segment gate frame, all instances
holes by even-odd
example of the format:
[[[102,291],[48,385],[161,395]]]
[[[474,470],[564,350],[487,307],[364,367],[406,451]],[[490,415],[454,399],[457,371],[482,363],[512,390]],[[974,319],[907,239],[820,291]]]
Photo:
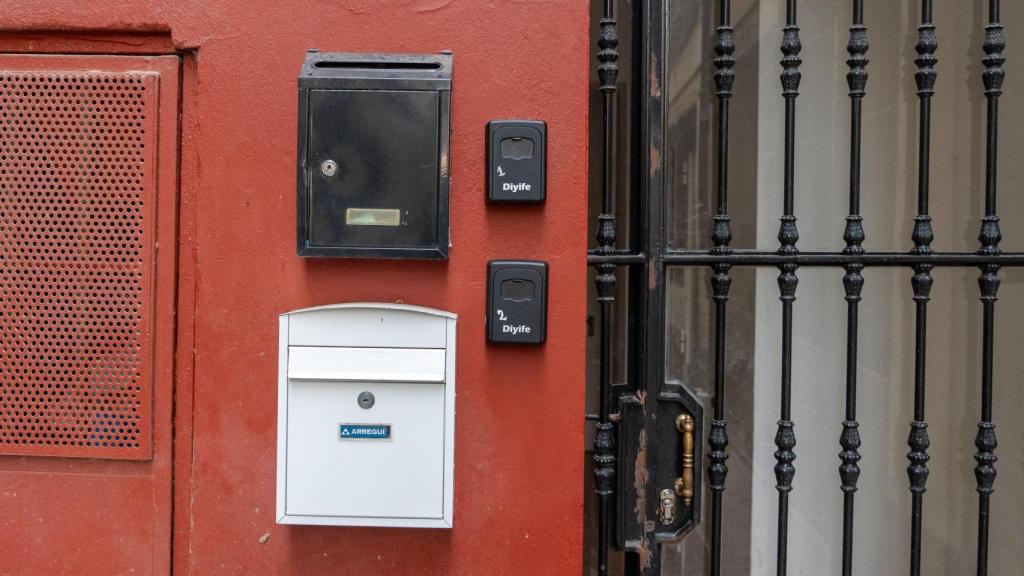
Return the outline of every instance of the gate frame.
[[[612,520],[608,507],[616,497],[621,545],[628,553],[627,573],[660,574],[659,542],[678,539],[699,520],[700,487],[687,522],[671,533],[657,532],[658,490],[678,468],[676,439],[665,433],[666,407],[696,404],[684,387],[664,380],[665,280],[667,267],[709,267],[715,312],[715,394],[708,455],[709,484],[712,492],[711,574],[719,575],[721,556],[721,514],[728,459],[725,414],[725,321],[732,267],[778,266],[782,318],[782,408],[776,437],[775,472],[779,497],[778,574],[786,574],[788,502],[793,480],[796,438],[790,418],[793,309],[800,267],[844,268],[843,286],[848,307],[846,413],[836,446],[840,447],[839,486],[844,494],[843,574],[852,573],[853,497],[857,483],[860,440],[856,420],[857,315],[865,267],[910,267],[912,295],[916,305],[914,416],[907,441],[909,490],[912,494],[910,574],[920,576],[923,497],[926,488],[929,439],[924,412],[926,315],[934,267],[979,267],[979,296],[984,312],[981,389],[982,403],[974,454],[979,504],[978,574],[987,574],[988,501],[993,489],[996,440],[992,415],[994,306],[1000,281],[999,268],[1024,266],[1024,253],[1001,252],[996,201],[998,99],[1002,92],[1005,39],[999,17],[999,0],[989,0],[981,72],[987,111],[985,210],[981,216],[977,252],[935,252],[928,208],[931,98],[935,91],[937,42],[932,17],[932,0],[920,0],[921,16],[917,30],[915,79],[919,101],[918,206],[910,251],[864,251],[864,233],[859,209],[860,187],[861,104],[866,93],[868,32],[863,20],[863,0],[852,0],[847,81],[851,103],[850,211],[842,234],[847,246],[836,252],[799,252],[796,218],[793,210],[796,104],[799,95],[801,52],[796,0],[786,1],[786,25],[782,28],[781,91],[785,104],[784,202],[777,250],[733,250],[727,205],[728,117],[735,63],[729,0],[716,1],[719,20],[714,39],[714,81],[718,105],[717,204],[710,250],[668,249],[665,243],[665,186],[662,161],[666,129],[662,88],[665,84],[666,0],[645,0],[643,21],[632,29],[643,31],[643,65],[632,77],[643,93],[640,101],[643,186],[639,190],[643,227],[641,251],[616,248],[614,127],[618,52],[614,0],[605,0],[598,51],[600,90],[604,95],[602,207],[597,229],[597,249],[588,251],[588,264],[596,269],[595,288],[601,308],[601,402],[594,456],[598,503],[598,573],[607,575],[607,549]],[[641,299],[643,329],[631,363],[640,359],[632,394],[615,395],[620,389],[611,383],[612,308],[618,267],[641,273],[647,287]],[[643,488],[630,495],[633,478],[644,478]],[[643,433],[635,443],[629,433],[635,425]],[[645,513],[629,521],[635,505]],[[616,400],[621,412],[610,412]]]

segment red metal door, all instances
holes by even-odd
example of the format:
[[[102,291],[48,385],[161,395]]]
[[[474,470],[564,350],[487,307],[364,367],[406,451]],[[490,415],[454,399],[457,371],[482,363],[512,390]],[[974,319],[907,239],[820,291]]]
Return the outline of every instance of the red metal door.
[[[0,55],[0,552],[0,574],[165,574],[170,568],[172,438],[179,61],[177,57],[37,55]]]

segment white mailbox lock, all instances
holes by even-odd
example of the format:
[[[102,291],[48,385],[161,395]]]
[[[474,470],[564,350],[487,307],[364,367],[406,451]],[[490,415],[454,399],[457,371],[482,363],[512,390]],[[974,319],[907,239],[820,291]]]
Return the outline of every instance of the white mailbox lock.
[[[278,523],[294,524],[451,528],[452,524],[456,315],[442,311],[398,304],[340,304],[290,312],[280,316],[277,501]]]

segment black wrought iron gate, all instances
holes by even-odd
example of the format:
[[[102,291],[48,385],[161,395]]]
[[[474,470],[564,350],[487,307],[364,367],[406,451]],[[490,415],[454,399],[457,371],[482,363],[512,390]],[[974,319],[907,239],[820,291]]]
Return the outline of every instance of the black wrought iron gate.
[[[710,489],[708,572],[717,576],[729,543],[722,540],[723,499],[727,497],[729,445],[725,406],[734,383],[726,381],[726,318],[734,267],[776,267],[781,313],[781,373],[777,390],[781,400],[775,437],[774,472],[778,497],[776,574],[787,574],[789,498],[800,496],[793,489],[797,443],[792,406],[793,343],[793,312],[798,293],[799,270],[804,267],[830,267],[843,269],[841,298],[847,300],[846,378],[829,389],[845,395],[845,418],[833,430],[808,432],[837,434],[839,457],[836,490],[843,491],[842,567],[829,567],[846,575],[861,573],[853,563],[855,494],[858,486],[861,441],[857,416],[858,321],[865,267],[903,267],[913,271],[907,293],[916,310],[913,390],[913,419],[909,424],[907,474],[911,493],[909,559],[889,573],[922,572],[922,521],[929,468],[929,438],[924,398],[926,392],[928,309],[935,267],[976,267],[983,320],[981,341],[980,416],[976,431],[977,575],[988,574],[989,509],[996,475],[996,439],[993,409],[994,328],[1001,267],[1024,267],[1024,253],[1001,252],[996,199],[998,108],[1004,77],[1004,37],[999,0],[988,0],[985,17],[982,67],[977,89],[983,91],[987,116],[983,190],[963,192],[984,196],[976,252],[940,252],[932,249],[933,235],[929,206],[931,103],[936,88],[938,43],[931,0],[919,0],[920,18],[916,32],[917,158],[917,212],[908,250],[867,252],[860,210],[862,109],[868,82],[868,31],[864,21],[864,3],[876,0],[849,0],[850,19],[847,70],[850,121],[849,210],[842,236],[846,247],[836,252],[801,252],[794,203],[797,105],[801,78],[801,44],[797,0],[785,0],[786,18],[781,32],[781,105],[784,109],[782,202],[777,251],[733,249],[729,206],[729,121],[737,42],[756,42],[757,38],[734,38],[729,0],[717,0],[713,74],[717,106],[716,201],[711,250],[672,249],[665,240],[666,190],[661,159],[667,137],[662,86],[665,75],[665,0],[638,0],[633,29],[640,67],[635,86],[639,93],[639,184],[633,204],[637,209],[638,245],[630,251],[617,248],[616,171],[616,107],[619,48],[614,0],[604,0],[597,54],[599,86],[603,101],[601,209],[596,225],[597,248],[589,253],[600,312],[600,399],[595,446],[598,572],[606,575],[610,550],[627,551],[627,573],[660,574],[658,544],[680,538],[699,521],[704,478]],[[701,404],[680,384],[666,381],[664,366],[666,275],[670,267],[709,267],[714,316],[714,391],[707,439]],[[615,383],[612,370],[615,306],[628,307],[630,348],[634,366],[628,383]],[[635,289],[628,302],[616,302],[616,282],[626,269]],[[1019,499],[1019,489],[1006,496]]]

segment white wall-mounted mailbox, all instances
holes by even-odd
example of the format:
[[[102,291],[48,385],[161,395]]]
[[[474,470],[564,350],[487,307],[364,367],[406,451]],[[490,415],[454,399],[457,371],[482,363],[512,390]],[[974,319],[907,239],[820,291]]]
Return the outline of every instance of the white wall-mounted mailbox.
[[[406,304],[335,304],[280,315],[277,499],[277,523],[292,524],[451,528],[453,507],[455,368],[456,315]]]

